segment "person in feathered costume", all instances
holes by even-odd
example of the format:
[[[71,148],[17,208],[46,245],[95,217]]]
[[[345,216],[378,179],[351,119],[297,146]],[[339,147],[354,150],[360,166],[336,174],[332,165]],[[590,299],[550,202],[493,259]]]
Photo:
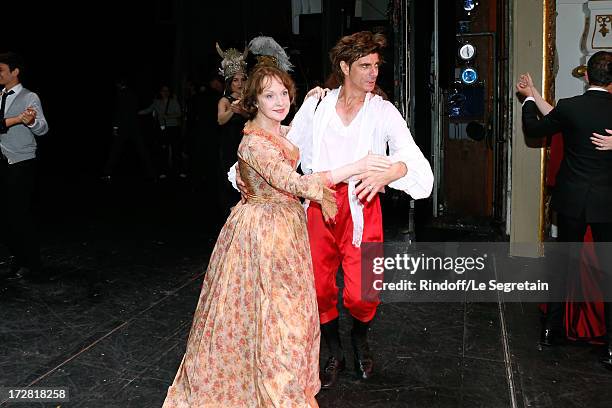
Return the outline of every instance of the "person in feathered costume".
[[[289,60],[289,58],[282,46],[279,45],[272,37],[262,36],[258,36],[251,40],[248,46],[249,51],[256,56],[259,64],[270,64],[275,65],[284,71],[288,72],[292,71],[293,66]]]
[[[219,125],[219,136],[221,169],[225,169],[237,160],[237,150],[242,137],[242,131],[246,122],[246,113],[240,104],[243,89],[247,76],[247,67],[246,58],[248,54],[248,47],[242,52],[234,48],[223,50],[217,42],[216,48],[219,55],[222,59],[219,72],[225,79],[225,88],[224,95],[219,99],[217,107],[217,121]],[[225,185],[218,195],[219,206],[228,214],[230,209],[239,199],[239,195],[232,189]],[[221,180],[221,173],[217,176]]]

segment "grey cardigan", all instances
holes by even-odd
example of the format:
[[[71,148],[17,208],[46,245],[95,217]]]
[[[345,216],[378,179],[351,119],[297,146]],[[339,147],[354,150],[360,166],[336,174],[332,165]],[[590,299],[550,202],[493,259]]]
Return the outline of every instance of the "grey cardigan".
[[[2,153],[7,159],[9,164],[13,164],[36,157],[36,150],[37,144],[34,136],[40,136],[46,134],[48,130],[48,126],[43,112],[41,103],[37,94],[23,87],[15,96],[10,105],[5,108],[5,118],[17,116],[29,107],[33,107],[37,113],[35,122],[30,127],[23,124],[14,125],[9,128],[6,134],[0,134],[0,148]]]

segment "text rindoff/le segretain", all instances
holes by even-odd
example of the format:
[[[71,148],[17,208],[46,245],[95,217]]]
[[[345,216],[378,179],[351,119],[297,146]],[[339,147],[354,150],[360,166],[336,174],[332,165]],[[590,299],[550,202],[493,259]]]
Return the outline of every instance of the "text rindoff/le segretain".
[[[384,282],[381,280],[373,280],[373,289],[380,291],[451,291],[502,291],[506,293],[517,291],[549,291],[549,284],[538,280],[535,282],[528,281],[516,282],[500,282],[496,280],[490,280],[487,282],[478,282],[475,280],[462,280],[452,281],[446,280],[438,282],[431,280],[422,280],[414,281],[403,279],[397,282]]]

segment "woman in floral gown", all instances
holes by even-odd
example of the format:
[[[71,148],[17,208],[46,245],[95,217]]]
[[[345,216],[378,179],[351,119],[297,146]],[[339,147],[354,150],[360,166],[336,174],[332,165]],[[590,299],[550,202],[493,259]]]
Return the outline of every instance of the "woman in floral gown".
[[[332,222],[337,210],[331,186],[363,171],[388,167],[388,160],[382,156],[369,155],[357,162],[332,171],[302,176],[295,172],[299,157],[299,150],[284,137],[286,130],[280,123],[286,116],[295,92],[294,84],[287,73],[275,67],[264,65],[255,68],[246,85],[242,103],[253,119],[245,125],[243,139],[238,150],[240,175],[248,190],[246,200],[235,205],[221,231],[211,257],[189,336],[186,352],[164,403],[163,408],[210,407],[317,407],[315,396],[319,390],[319,324],[313,274],[304,212],[297,195],[321,203],[326,221]]]

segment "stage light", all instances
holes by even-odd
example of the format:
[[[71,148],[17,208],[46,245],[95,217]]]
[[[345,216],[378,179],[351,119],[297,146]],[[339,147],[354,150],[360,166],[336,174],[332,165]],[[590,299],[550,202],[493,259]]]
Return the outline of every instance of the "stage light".
[[[475,7],[477,4],[475,0],[464,0],[463,3],[463,9],[468,12],[472,11]]]
[[[472,59],[476,53],[476,49],[473,45],[469,43],[464,43],[460,48],[458,54],[460,58],[464,61],[468,61]]]
[[[449,95],[449,117],[454,118],[460,117],[466,100],[466,96],[455,89],[453,93]]]
[[[476,70],[472,68],[465,68],[461,73],[461,79],[463,83],[468,84],[472,84],[476,82],[478,78],[478,75]]]
[[[465,34],[470,32],[471,30],[471,26],[470,28],[471,22],[472,21],[466,20],[460,20],[462,21],[458,21],[458,27],[457,29],[460,34]]]

